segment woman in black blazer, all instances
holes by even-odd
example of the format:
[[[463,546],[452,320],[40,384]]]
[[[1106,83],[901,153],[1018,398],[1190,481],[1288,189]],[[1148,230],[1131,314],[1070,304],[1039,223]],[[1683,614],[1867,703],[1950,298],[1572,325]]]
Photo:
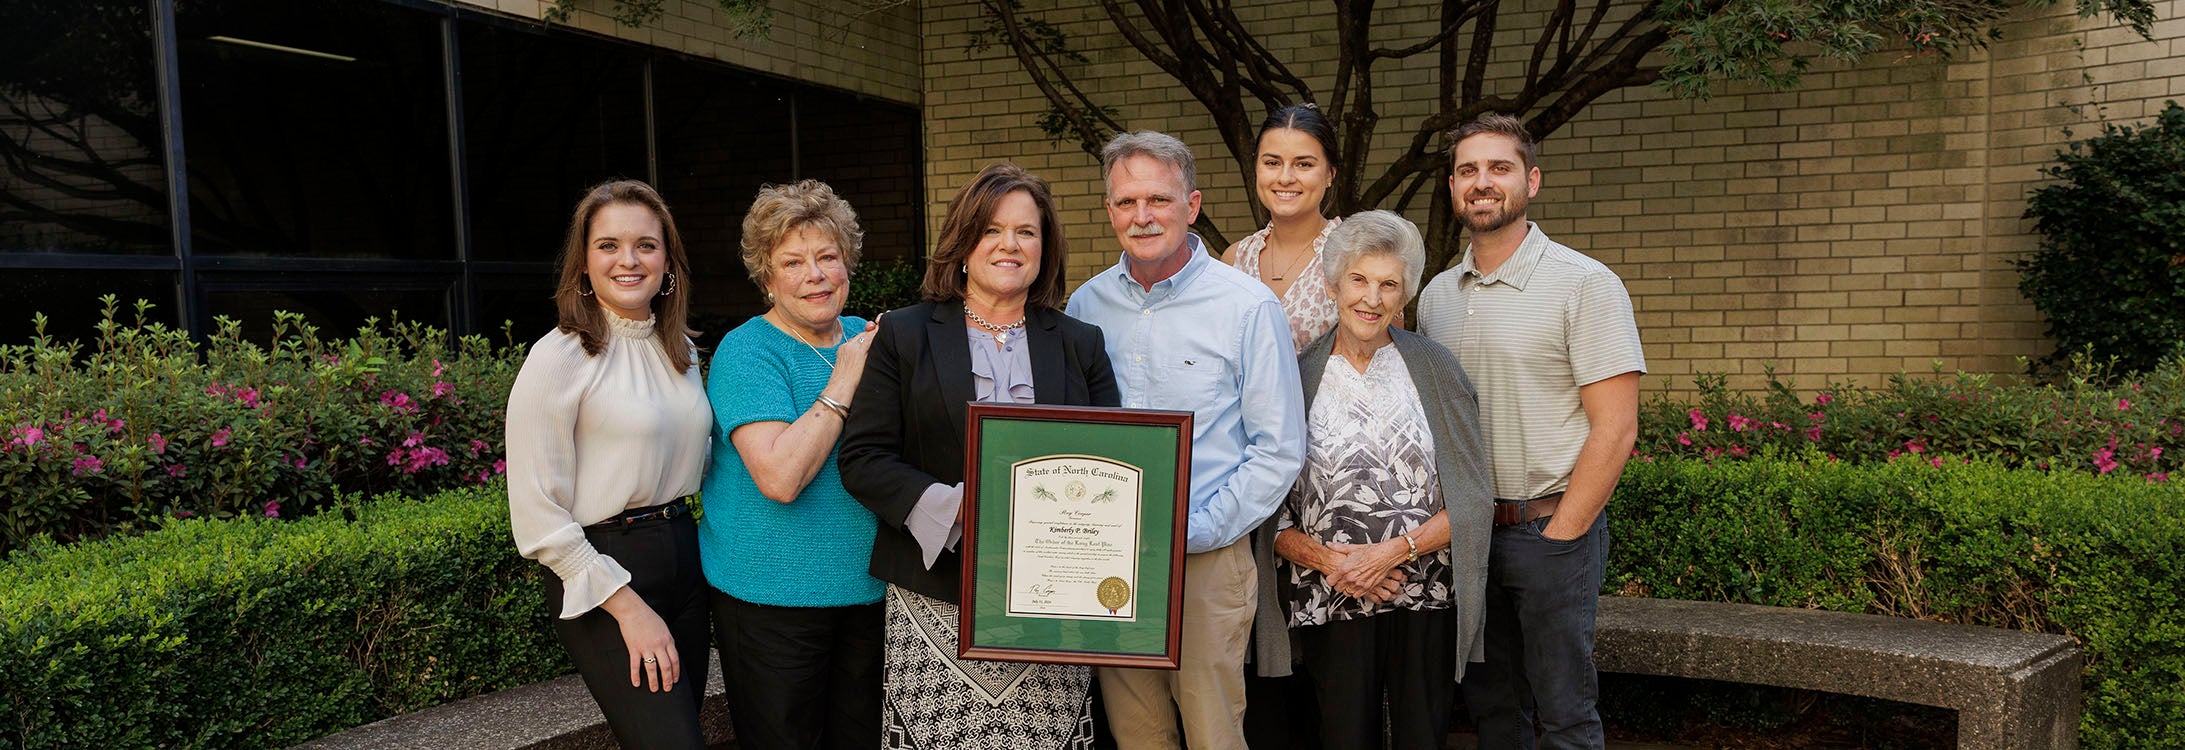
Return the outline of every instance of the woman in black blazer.
[[[848,419],[839,461],[843,486],[880,519],[871,558],[870,574],[888,583],[883,748],[995,747],[1022,750],[1090,747],[1090,670],[1084,667],[956,660],[961,522],[966,402],[1115,406],[1121,401],[1099,328],[1062,315],[1064,250],[1060,223],[1046,182],[1012,165],[998,164],[984,169],[953,198],[922,286],[926,302],[884,314]]]

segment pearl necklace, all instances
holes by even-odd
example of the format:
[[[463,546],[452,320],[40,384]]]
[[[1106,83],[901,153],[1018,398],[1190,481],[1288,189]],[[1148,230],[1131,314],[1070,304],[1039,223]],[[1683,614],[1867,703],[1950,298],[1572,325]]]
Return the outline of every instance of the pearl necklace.
[[[1025,324],[1025,318],[1006,325],[999,325],[989,322],[966,306],[965,313],[974,323],[991,333],[997,345],[1005,345],[1011,336],[1010,331],[1023,328]]]

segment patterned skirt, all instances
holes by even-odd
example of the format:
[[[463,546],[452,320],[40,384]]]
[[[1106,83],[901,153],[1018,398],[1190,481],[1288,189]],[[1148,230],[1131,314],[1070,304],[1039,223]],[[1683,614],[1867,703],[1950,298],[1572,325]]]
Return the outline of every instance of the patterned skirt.
[[[1090,667],[957,659],[959,606],[890,585],[887,590],[883,736],[885,750],[939,750],[955,748],[992,748],[998,750],[1089,750],[1092,746]]]

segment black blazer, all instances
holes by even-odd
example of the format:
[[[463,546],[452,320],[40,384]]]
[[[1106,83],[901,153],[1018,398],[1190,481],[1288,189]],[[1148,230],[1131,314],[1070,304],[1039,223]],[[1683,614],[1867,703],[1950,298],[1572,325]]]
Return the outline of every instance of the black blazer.
[[[953,485],[963,480],[966,404],[975,399],[963,305],[959,302],[917,304],[885,314],[870,349],[845,430],[838,461],[843,486],[880,520],[871,557],[870,575],[918,593],[954,603],[960,599],[961,556],[944,550],[930,570],[924,566],[919,546],[905,525],[908,515],[930,484]],[[1121,399],[1100,329],[1051,309],[1030,308],[1026,327],[1036,404],[1118,406]]]

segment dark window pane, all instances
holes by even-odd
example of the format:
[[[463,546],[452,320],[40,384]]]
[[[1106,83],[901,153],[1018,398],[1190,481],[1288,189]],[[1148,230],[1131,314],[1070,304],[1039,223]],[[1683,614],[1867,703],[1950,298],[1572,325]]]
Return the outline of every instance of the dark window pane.
[[[563,32],[551,35],[467,21],[460,26],[467,175],[473,257],[485,260],[551,260],[558,253],[570,212],[586,187],[613,178],[647,179],[642,59],[626,47],[604,45]]]
[[[245,338],[262,343],[270,342],[275,310],[299,313],[326,338],[348,338],[370,318],[376,318],[383,324],[395,320],[420,322],[448,330],[452,279],[402,277],[255,275],[236,274],[210,278],[204,284],[208,317],[225,316],[240,322]]]
[[[117,322],[131,324],[136,321],[134,304],[139,298],[154,304],[145,321],[179,326],[175,273],[159,271],[58,270],[8,270],[0,273],[0,299],[8,300],[7,313],[0,316],[0,344],[25,344],[34,334],[33,314],[43,313],[49,318],[44,332],[58,341],[82,341],[86,347],[95,346],[96,326],[102,318],[101,295],[112,294],[117,297]]]
[[[147,3],[142,0],[12,0],[0,20],[0,252],[44,252],[169,253],[166,181]]]
[[[655,63],[655,116],[659,126],[658,159],[662,195],[669,204],[692,259],[692,324],[703,329],[763,312],[763,300],[743,269],[739,249],[740,223],[761,184],[787,182],[793,178],[789,87],[719,66],[663,58]]]
[[[802,176],[826,181],[856,209],[865,234],[863,257],[867,261],[924,256],[920,226],[922,219],[919,113],[914,108],[840,93],[809,90],[799,93],[797,117]]]
[[[451,192],[439,19],[427,13],[381,2],[290,2],[286,0],[224,0],[178,6],[184,133],[190,187],[193,251],[202,254],[375,258],[453,258],[454,253]]]
[[[535,276],[481,276],[477,278],[476,332],[486,336],[496,344],[519,343],[528,344],[537,340],[556,325],[557,311],[553,297],[553,277],[543,274]],[[503,336],[504,324],[509,332]]]

